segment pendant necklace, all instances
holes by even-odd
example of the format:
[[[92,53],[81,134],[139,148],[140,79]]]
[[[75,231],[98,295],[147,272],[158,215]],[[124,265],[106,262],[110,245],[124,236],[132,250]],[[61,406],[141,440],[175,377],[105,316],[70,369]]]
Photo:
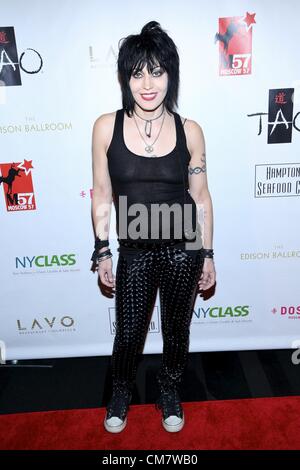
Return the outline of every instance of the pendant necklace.
[[[164,106],[162,112],[158,117],[148,120],[143,118],[138,115],[134,109],[134,113],[141,119],[145,121],[146,121],[145,128],[145,134],[149,137],[151,137],[152,123],[152,121],[157,119],[163,115],[164,113],[162,123],[159,130],[158,134],[156,138],[152,144],[149,144],[145,141],[136,121],[136,119],[134,115],[133,115],[136,126],[140,135],[146,146],[145,147],[145,151],[149,153],[153,152],[154,148],[153,146],[157,140],[161,132],[165,117],[165,112]],[[155,157],[160,158],[155,155],[150,155],[150,157]],[[148,126],[150,127],[149,132],[147,132],[148,128]]]

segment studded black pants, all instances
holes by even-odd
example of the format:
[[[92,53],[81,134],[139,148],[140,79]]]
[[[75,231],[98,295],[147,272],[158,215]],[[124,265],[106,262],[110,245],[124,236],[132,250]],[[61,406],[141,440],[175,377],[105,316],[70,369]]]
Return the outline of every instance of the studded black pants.
[[[138,354],[142,352],[158,288],[160,298],[163,347],[162,364],[156,376],[161,390],[178,385],[182,381],[182,376],[187,360],[189,346],[190,326],[195,301],[198,289],[198,281],[202,271],[204,258],[201,250],[194,252],[173,246],[160,246],[149,249],[125,250],[121,248],[118,259],[116,271],[116,330],[111,361],[112,367],[113,388],[124,385],[132,389],[136,376]]]

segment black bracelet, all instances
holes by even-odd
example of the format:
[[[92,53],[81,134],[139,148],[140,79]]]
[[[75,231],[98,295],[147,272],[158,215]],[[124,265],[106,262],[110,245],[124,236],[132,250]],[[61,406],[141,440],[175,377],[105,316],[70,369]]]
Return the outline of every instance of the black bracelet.
[[[213,249],[206,249],[202,247],[202,252],[204,253],[204,257],[208,258],[212,258],[214,257],[214,253]]]
[[[98,268],[99,264],[100,263],[106,259],[108,259],[112,257],[113,256],[110,250],[109,249],[99,254],[98,255],[95,263]]]
[[[109,254],[110,255],[112,255],[111,250],[109,249],[105,251],[100,253],[97,255],[97,259],[99,259],[103,257],[104,257]]]
[[[106,240],[102,240],[97,236],[95,240],[95,247],[94,245],[95,250],[97,250],[101,249],[101,248],[109,245],[109,241],[108,239]]]
[[[109,245],[109,240],[102,240],[97,236],[95,240],[94,251],[92,255],[91,260],[92,261],[96,262],[97,257],[99,253],[99,250],[103,247],[105,247]]]

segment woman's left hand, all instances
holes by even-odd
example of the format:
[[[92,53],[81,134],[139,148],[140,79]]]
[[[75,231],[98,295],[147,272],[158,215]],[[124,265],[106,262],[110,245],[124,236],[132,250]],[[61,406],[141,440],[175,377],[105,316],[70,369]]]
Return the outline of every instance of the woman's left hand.
[[[215,284],[216,278],[216,273],[214,264],[214,260],[211,258],[206,258],[208,257],[204,258],[204,262],[203,266],[202,273],[198,282],[198,283],[200,290],[206,290],[213,286]]]

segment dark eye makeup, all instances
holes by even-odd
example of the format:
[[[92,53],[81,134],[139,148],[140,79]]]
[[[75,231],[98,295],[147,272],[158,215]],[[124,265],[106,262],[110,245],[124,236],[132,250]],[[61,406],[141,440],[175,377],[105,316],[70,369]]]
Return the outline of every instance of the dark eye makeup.
[[[157,68],[153,69],[151,73],[154,74],[152,73],[156,74],[159,73],[161,76],[164,72],[165,71],[161,68],[159,67],[155,67]],[[142,73],[142,70],[136,70],[132,72],[132,75],[133,77],[139,73]]]

